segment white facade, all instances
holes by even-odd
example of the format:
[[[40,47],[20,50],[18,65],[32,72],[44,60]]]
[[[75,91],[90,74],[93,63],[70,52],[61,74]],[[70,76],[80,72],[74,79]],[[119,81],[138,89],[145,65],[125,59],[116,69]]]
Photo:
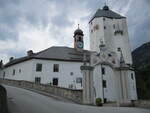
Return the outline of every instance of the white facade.
[[[92,51],[96,51],[98,53],[93,54],[91,58],[91,65],[95,68],[93,73],[95,98],[101,98],[105,101],[115,101],[126,102],[132,100],[136,100],[137,98],[136,86],[135,79],[135,75],[133,70],[130,66],[132,65],[132,61],[131,52],[129,41],[128,30],[126,19],[126,18],[113,12],[114,11],[110,11],[108,6],[103,6],[105,7],[101,10],[99,9],[89,23],[90,41],[90,48]],[[123,67],[122,65],[121,63],[123,63]]]
[[[116,102],[117,101],[124,102],[128,102],[132,100],[137,100],[137,95],[136,88],[135,77],[134,72],[132,68],[128,67],[128,65],[124,65],[123,67],[120,67],[119,59],[117,59],[116,55],[104,49],[104,51],[101,51],[100,54],[96,53],[93,53],[91,57],[91,66],[95,67],[94,68],[93,73],[94,90],[95,98],[102,98],[103,101],[112,101]],[[111,56],[107,55],[110,54],[111,54]]]
[[[92,51],[96,51],[98,52],[100,51],[99,47],[102,41],[104,43],[109,50],[114,52],[118,53],[118,57],[120,57],[120,52],[118,52],[118,48],[120,48],[122,50],[124,59],[127,64],[132,64],[131,50],[130,47],[129,41],[128,30],[126,20],[126,18],[118,19],[112,19],[104,17],[98,17],[100,18],[95,18],[89,23],[90,41],[90,48]],[[122,32],[122,34],[118,33],[119,34],[115,34],[115,32]]]
[[[58,86],[67,88],[80,89],[82,88],[82,83],[77,83],[77,78],[82,78],[81,72],[80,70],[80,66],[83,64],[79,62],[67,62],[63,61],[45,60],[36,59],[33,59],[20,63],[10,66],[4,69],[3,68],[3,72],[5,72],[5,79],[19,80],[23,80],[28,81],[35,82],[35,78],[38,77],[42,78],[40,83],[45,84],[53,84],[53,78],[58,78]],[[59,64],[59,72],[53,72],[53,68],[54,64]],[[36,64],[42,64],[42,71],[36,71]],[[13,74],[13,70],[15,70],[15,74]]]

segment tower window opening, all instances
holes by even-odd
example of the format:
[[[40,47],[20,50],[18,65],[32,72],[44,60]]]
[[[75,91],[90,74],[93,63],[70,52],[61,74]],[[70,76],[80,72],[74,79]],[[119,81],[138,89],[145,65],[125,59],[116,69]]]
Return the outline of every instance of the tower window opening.
[[[106,80],[103,80],[103,88],[106,88],[107,87]]]
[[[131,75],[131,79],[134,80],[134,76],[132,72]]]
[[[107,19],[103,18],[103,22],[104,21]]]
[[[107,55],[110,57],[113,55],[109,54]]]
[[[106,29],[106,26],[104,26],[104,29]]]
[[[82,41],[82,38],[80,37],[79,36],[78,41]]]
[[[103,75],[105,75],[105,68],[103,67],[101,68],[102,74]]]
[[[118,46],[117,51],[120,52],[121,50],[120,46],[119,48]]]

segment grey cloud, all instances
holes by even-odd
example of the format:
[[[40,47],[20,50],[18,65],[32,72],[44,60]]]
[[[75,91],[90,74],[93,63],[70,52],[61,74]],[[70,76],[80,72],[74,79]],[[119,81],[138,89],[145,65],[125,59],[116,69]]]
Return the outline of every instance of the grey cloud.
[[[68,27],[73,25],[73,22],[70,22],[65,14],[63,14],[53,17],[51,22],[55,25],[59,27]]]
[[[17,31],[13,28],[10,28],[6,26],[4,27],[1,23],[0,26],[0,41],[3,40],[3,41],[10,40],[17,40],[18,35]]]
[[[63,28],[69,27],[71,28],[74,23],[74,22],[69,21],[68,17],[72,14],[75,9],[82,9],[84,3],[85,4],[86,11],[91,13],[85,17],[81,17],[81,21],[87,20],[88,21],[94,14],[98,8],[102,8],[104,5],[105,1],[103,0],[60,0],[8,0],[0,0],[0,41],[9,39],[13,40],[17,40],[18,36],[18,30],[17,25],[20,24],[22,18],[26,20],[32,27],[37,27],[42,24],[43,28],[47,27],[48,23],[51,23],[54,27],[50,29],[51,33],[55,35],[52,36],[57,36],[52,38],[56,38],[59,39],[61,38],[59,37],[64,38],[64,34],[63,34],[55,29],[55,25],[57,27],[61,27],[60,30],[63,30]],[[129,8],[129,9],[126,15],[128,20],[129,32],[133,48],[135,48],[147,41],[150,41],[150,33],[149,35],[150,29],[149,25],[150,15],[149,11],[150,9],[150,0],[134,0]],[[111,9],[115,9],[118,12],[122,12],[129,2],[129,0],[112,0],[107,4],[109,5]],[[51,14],[51,12],[48,7],[52,4],[56,5],[56,10],[59,14],[54,17],[50,17],[47,15]],[[11,54],[19,56],[22,54],[19,52],[12,53],[11,51],[8,51],[7,54]],[[2,26],[7,26],[5,27]]]
[[[132,2],[132,4],[129,11],[128,11],[127,15],[128,19],[129,31],[130,36],[132,45],[133,45],[133,49],[134,49],[146,42],[150,41],[150,37],[148,36],[150,36],[149,31],[150,33],[150,24],[149,26],[150,14],[149,12],[150,8],[150,4],[147,4],[146,0],[142,1],[137,1]]]

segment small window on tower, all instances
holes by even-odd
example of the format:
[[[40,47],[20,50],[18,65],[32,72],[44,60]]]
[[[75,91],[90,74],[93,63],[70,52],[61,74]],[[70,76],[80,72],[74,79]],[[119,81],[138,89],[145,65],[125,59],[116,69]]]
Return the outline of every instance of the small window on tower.
[[[110,57],[113,55],[109,54],[107,55]]]
[[[82,39],[83,38],[79,37],[78,41],[82,41]]]
[[[104,29],[106,29],[106,26],[104,26]]]
[[[119,51],[120,53],[121,49],[120,46],[119,48],[118,46],[117,51]]]
[[[72,72],[70,72],[70,74],[72,77],[74,73]]]
[[[107,19],[103,18],[103,22],[104,21]]]
[[[103,88],[106,88],[107,87],[106,80],[103,80]]]
[[[132,72],[131,75],[131,79],[134,80],[134,76]]]
[[[102,74],[103,75],[105,75],[105,68],[103,67],[101,68]]]

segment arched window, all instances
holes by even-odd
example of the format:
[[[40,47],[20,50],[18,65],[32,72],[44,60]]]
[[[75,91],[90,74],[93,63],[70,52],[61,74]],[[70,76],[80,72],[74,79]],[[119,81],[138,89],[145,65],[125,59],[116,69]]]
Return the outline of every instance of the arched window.
[[[80,37],[79,36],[78,41],[82,41],[82,38]]]

